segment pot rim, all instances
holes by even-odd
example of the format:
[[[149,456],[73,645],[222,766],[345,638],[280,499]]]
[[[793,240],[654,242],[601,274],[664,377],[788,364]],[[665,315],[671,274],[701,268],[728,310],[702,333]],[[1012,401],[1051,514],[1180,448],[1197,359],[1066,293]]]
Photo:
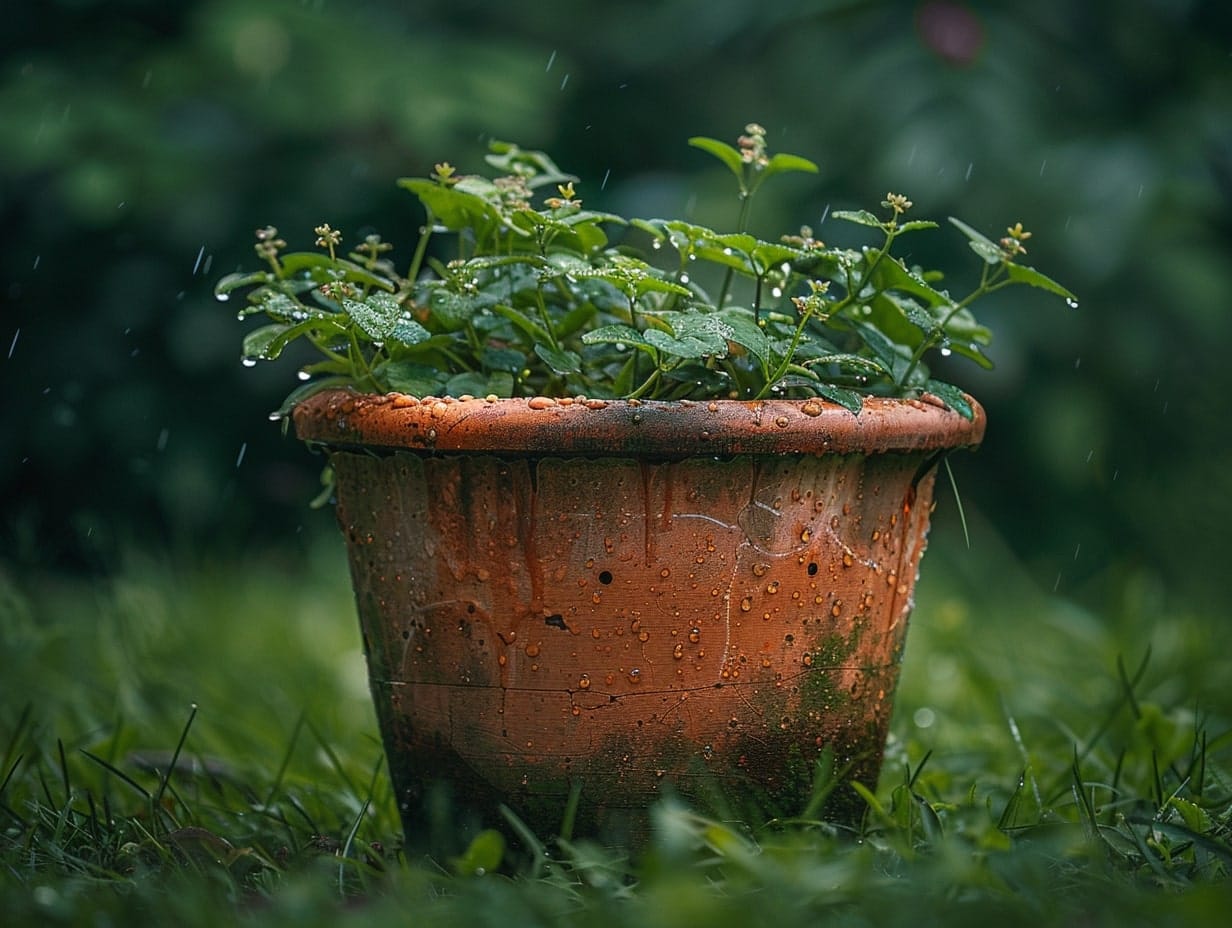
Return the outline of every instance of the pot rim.
[[[975,415],[970,421],[934,399],[865,398],[859,415],[824,399],[653,401],[534,397],[529,398],[415,397],[402,394],[365,394],[346,388],[321,391],[295,405],[292,415],[298,439],[334,449],[363,448],[368,450],[622,456],[634,454],[670,459],[743,454],[825,454],[918,453],[979,446],[987,422],[983,408],[969,396]]]

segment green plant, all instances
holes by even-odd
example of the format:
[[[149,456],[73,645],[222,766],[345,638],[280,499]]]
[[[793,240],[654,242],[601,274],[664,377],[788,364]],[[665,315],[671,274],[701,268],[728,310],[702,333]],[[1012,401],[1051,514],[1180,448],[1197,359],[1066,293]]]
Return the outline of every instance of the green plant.
[[[282,412],[311,392],[333,385],[425,395],[530,396],[544,394],[655,399],[821,396],[859,413],[863,395],[934,396],[969,418],[973,409],[960,389],[931,377],[925,360],[931,352],[961,354],[985,368],[991,334],[971,313],[978,298],[1017,282],[1040,287],[1077,304],[1069,290],[1018,261],[1030,236],[1018,223],[998,243],[952,218],[984,264],[977,286],[961,299],[938,287],[941,273],[909,265],[891,252],[900,236],[938,227],[935,222],[903,219],[913,203],[901,194],[886,195],[884,219],[862,209],[831,214],[877,233],[879,242],[858,249],[827,247],[807,228],[770,242],[748,234],[751,204],[762,184],[777,173],[817,171],[815,164],[795,155],[767,153],[763,128],[750,124],[735,148],[713,138],[692,138],[690,144],[718,158],[737,179],[740,205],[734,232],[726,233],[678,219],[631,219],[583,208],[572,178],[543,153],[494,142],[486,160],[497,176],[460,175],[449,163],[438,164],[432,177],[401,180],[427,213],[421,236],[404,273],[387,257],[392,247],[373,234],[343,256],[340,235],[326,223],[316,228],[318,251],[286,253],[275,228],[258,230],[256,250],[269,268],[228,275],[215,288],[220,299],[247,288],[249,305],[238,315],[264,315],[270,321],[244,339],[245,364],[276,358],[290,342],[305,337],[324,357],[300,371],[307,383],[291,394]],[[450,252],[438,257],[429,252],[430,242]],[[533,206],[544,187],[555,192]]]

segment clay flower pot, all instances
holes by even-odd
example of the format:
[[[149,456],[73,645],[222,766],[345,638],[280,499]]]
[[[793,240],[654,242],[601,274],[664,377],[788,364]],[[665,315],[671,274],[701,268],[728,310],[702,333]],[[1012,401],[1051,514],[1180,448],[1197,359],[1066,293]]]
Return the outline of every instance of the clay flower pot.
[[[980,443],[985,415],[977,405],[974,421],[925,401],[868,399],[860,416],[820,400],[661,402],[531,399],[440,399],[334,391],[316,395],[294,409],[297,435],[327,449],[337,477],[337,515],[346,540],[372,687],[391,773],[408,835],[422,833],[425,809],[441,795],[492,823],[502,802],[542,834],[554,834],[572,790],[579,790],[578,827],[619,838],[636,832],[648,806],[668,787],[690,798],[717,792],[777,812],[800,812],[823,754],[870,787],[878,774],[919,563],[925,546],[936,464],[943,452]],[[856,813],[853,791],[836,790],[826,814],[840,818]]]

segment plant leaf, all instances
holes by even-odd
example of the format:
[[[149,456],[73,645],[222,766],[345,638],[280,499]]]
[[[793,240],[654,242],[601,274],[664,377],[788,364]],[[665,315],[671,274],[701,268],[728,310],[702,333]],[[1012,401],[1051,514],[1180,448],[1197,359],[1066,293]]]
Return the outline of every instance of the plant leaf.
[[[270,282],[273,275],[267,271],[249,272],[237,272],[226,275],[215,284],[214,295],[224,297],[234,290],[243,287]]]
[[[293,326],[281,323],[263,326],[248,332],[243,339],[242,348],[242,359],[247,360],[272,360],[278,357],[281,349],[273,347],[283,334]]]
[[[997,264],[1003,262],[1005,255],[1000,246],[975,229],[955,217],[950,216],[948,220],[966,236],[973,251],[989,264]]]
[[[745,349],[756,359],[764,371],[769,362],[770,348],[769,342],[764,332],[757,324],[751,311],[742,307],[729,307],[718,314],[730,330],[729,340]]]
[[[453,376],[446,381],[443,391],[445,395],[456,397],[465,395],[482,396],[488,392],[488,378],[481,374],[467,371]]]
[[[692,360],[704,358],[711,354],[704,342],[692,336],[686,336],[678,338],[656,329],[649,329],[643,333],[644,342],[665,353],[677,357]]]
[[[873,214],[866,210],[861,209],[856,211],[844,210],[838,210],[831,213],[832,217],[838,219],[874,228],[880,229],[884,228],[883,223]]]
[[[812,385],[812,389],[820,396],[842,406],[855,415],[859,415],[863,407],[863,398],[861,394],[853,390],[829,384],[820,383]]]
[[[553,372],[559,374],[579,373],[581,369],[581,359],[575,352],[564,350],[555,349],[548,345],[542,344],[535,344],[534,349],[535,354],[548,365]]]
[[[1077,299],[1075,295],[1062,285],[1032,268],[1007,261],[1006,266],[1008,277],[1012,280],[1046,290],[1065,298],[1072,305],[1076,305]]]
[[[400,317],[394,325],[389,334],[389,339],[405,346],[412,346],[422,343],[431,337],[431,333],[419,323],[411,318]]]
[[[419,396],[435,395],[439,393],[444,383],[443,373],[436,368],[425,364],[408,361],[391,361],[381,367],[380,373],[393,391]]]
[[[396,301],[386,293],[376,293],[361,301],[346,298],[342,299],[342,307],[361,330],[376,342],[388,338],[401,318],[402,312]]]
[[[415,194],[435,221],[451,231],[459,231],[472,227],[487,230],[500,221],[499,213],[495,206],[480,196],[457,187],[447,187],[431,179],[419,178],[403,178],[398,181],[399,186]]]
[[[586,345],[601,344],[647,345],[647,343],[641,332],[631,326],[620,324],[612,324],[599,327],[583,334],[581,340]]]
[[[974,410],[964,393],[953,385],[940,381],[930,379],[924,386],[925,391],[938,397],[950,408],[957,412],[968,420],[972,420],[974,416]]]
[[[771,157],[769,161],[762,169],[762,179],[768,178],[776,174],[790,172],[819,173],[819,168],[815,163],[803,157],[786,153],[777,153]]]
[[[744,164],[743,159],[739,151],[731,145],[714,138],[700,136],[696,136],[687,140],[689,145],[711,154],[724,164],[739,180],[743,190],[744,184]]]

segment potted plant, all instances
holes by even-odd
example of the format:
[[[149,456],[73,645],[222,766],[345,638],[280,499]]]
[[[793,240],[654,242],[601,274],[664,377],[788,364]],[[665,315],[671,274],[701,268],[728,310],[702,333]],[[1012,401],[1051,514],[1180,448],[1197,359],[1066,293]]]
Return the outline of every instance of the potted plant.
[[[320,352],[275,418],[292,416],[298,437],[327,451],[340,526],[345,535],[374,698],[408,838],[420,835],[443,799],[487,822],[503,803],[534,829],[585,827],[617,838],[636,831],[646,806],[663,790],[751,802],[766,811],[853,816],[857,803],[843,780],[877,778],[938,464],[946,452],[979,444],[985,419],[975,399],[928,374],[930,357],[955,353],[986,367],[990,334],[971,313],[977,298],[1021,282],[1073,300],[1067,289],[1019,262],[1029,235],[1017,224],[998,242],[953,219],[980,260],[979,283],[961,298],[940,287],[940,274],[909,265],[893,253],[900,239],[937,226],[906,217],[911,201],[889,193],[882,212],[834,212],[832,218],[865,227],[872,243],[860,248],[827,247],[807,228],[770,242],[749,234],[750,206],[769,177],[817,168],[802,157],[767,152],[764,129],[750,124],[735,147],[707,137],[689,140],[731,170],[740,196],[734,231],[724,233],[681,219],[629,219],[584,207],[574,179],[543,153],[494,142],[484,176],[438,164],[430,177],[400,180],[426,214],[408,266],[394,265],[389,245],[373,234],[344,253],[338,231],[319,225],[315,251],[289,253],[274,228],[259,230],[256,248],[266,267],[225,277],[217,295],[247,290],[246,315],[268,318],[244,339],[245,364],[278,357],[291,342],[305,340]]]

